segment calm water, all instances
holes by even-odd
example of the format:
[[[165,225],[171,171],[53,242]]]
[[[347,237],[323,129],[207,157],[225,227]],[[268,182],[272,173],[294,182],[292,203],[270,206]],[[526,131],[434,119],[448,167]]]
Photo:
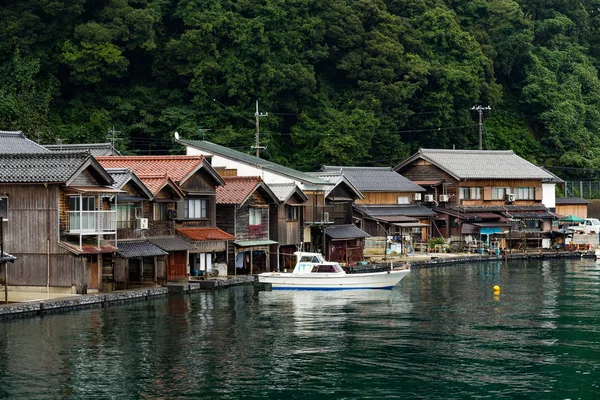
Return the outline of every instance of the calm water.
[[[502,263],[490,263],[419,270],[406,277],[394,291],[328,292],[268,292],[245,286],[217,292],[171,297],[148,302],[0,323],[0,397],[25,398],[271,398],[418,398],[422,399],[485,398],[591,399],[600,397],[600,265],[590,260]],[[502,294],[495,298],[491,287],[501,285]]]

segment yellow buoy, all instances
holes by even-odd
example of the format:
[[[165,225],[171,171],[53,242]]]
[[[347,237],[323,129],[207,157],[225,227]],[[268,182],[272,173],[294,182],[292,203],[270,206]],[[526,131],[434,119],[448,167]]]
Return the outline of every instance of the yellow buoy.
[[[499,294],[500,292],[500,287],[497,285],[496,284],[493,288],[493,290],[495,294]]]

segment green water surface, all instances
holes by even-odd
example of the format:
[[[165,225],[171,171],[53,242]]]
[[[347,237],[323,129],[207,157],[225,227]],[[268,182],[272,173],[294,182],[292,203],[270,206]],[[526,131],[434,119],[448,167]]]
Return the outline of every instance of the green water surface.
[[[79,311],[43,317],[0,322],[0,398],[87,398],[334,399],[475,399],[479,398],[600,399],[600,263],[579,260],[564,260],[474,264],[423,269],[411,273],[393,291],[294,292],[261,290],[248,286],[122,305],[103,309]],[[495,297],[492,286],[499,285],[502,293]]]

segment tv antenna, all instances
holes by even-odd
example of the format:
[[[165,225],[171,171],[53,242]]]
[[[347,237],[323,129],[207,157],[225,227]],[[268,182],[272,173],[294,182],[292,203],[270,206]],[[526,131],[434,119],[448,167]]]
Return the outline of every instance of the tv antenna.
[[[255,145],[251,147],[256,150],[256,157],[259,158],[260,156],[260,150],[262,149],[266,149],[266,147],[262,146],[260,146],[260,131],[259,118],[268,116],[268,113],[259,113],[259,104],[257,99],[256,102],[256,111],[255,115],[256,119],[255,125],[256,123]]]

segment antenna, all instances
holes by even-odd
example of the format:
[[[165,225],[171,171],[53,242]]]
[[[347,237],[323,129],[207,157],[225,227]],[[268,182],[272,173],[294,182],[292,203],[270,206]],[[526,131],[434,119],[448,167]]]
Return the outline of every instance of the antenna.
[[[479,150],[482,150],[482,146],[483,128],[483,111],[486,110],[491,110],[491,107],[487,106],[488,107],[483,107],[479,105],[471,108],[470,110],[478,111],[479,113]]]
[[[62,151],[63,150],[62,146],[64,139],[62,138],[56,138],[56,142],[60,145],[59,151]]]
[[[260,136],[259,123],[259,118],[268,116],[268,112],[263,114],[259,113],[259,104],[257,99],[256,101],[256,111],[255,115],[256,119],[256,129],[255,142],[255,146],[251,147],[256,150],[256,158],[260,157],[260,151],[261,149],[265,149],[266,147],[260,145],[259,134]]]
[[[115,142],[118,140],[122,140],[122,139],[115,136],[120,133],[122,133],[120,131],[116,131],[114,127],[114,125],[110,130],[109,128],[108,134],[111,135],[107,138],[111,141],[112,148],[114,151],[115,147]],[[111,155],[115,155],[114,153]]]

